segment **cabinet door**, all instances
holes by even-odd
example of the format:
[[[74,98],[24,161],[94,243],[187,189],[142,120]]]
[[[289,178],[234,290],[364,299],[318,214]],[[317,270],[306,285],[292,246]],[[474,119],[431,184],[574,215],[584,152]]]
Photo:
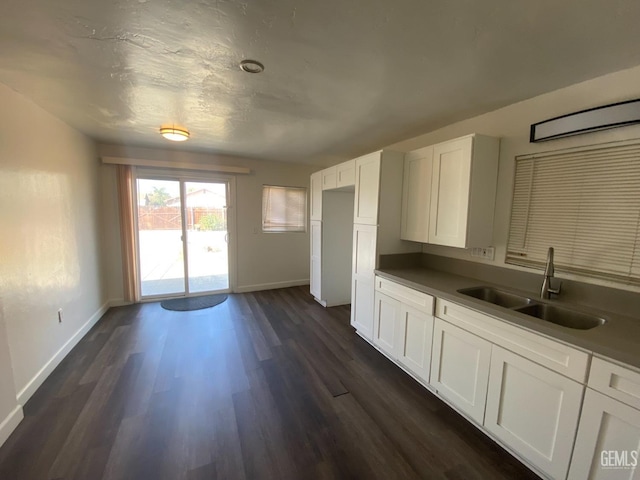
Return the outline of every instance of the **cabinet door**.
[[[338,165],[336,168],[337,172],[337,187],[354,186],[355,184],[355,160],[351,160]]]
[[[322,190],[333,189],[337,188],[337,172],[335,166],[326,169],[322,171]]]
[[[355,192],[354,215],[354,224],[378,225],[378,206],[381,160],[380,153],[376,152],[356,159],[356,173]]]
[[[469,137],[434,146],[433,161],[433,171],[429,225],[429,243],[464,248],[466,244],[468,211],[469,205],[470,183],[473,138]]]
[[[397,358],[400,346],[401,303],[397,300],[387,296],[379,292],[375,292],[374,330],[372,342],[393,359]]]
[[[484,417],[489,371],[491,351],[491,344],[485,340],[437,318],[436,317],[434,330],[431,383],[441,395],[479,424],[482,425]]]
[[[317,172],[312,174],[310,178],[310,220],[322,220],[322,172]]]
[[[587,389],[582,410],[579,427],[569,473],[568,480],[595,480],[640,479],[640,456],[638,452],[640,444],[640,411],[590,389]]]
[[[399,330],[399,345],[398,360],[407,368],[428,384],[430,371],[434,320],[432,315],[426,313],[401,303],[400,307]]]
[[[311,254],[310,271],[310,292],[317,300],[322,300],[321,293],[321,254],[322,250],[321,246],[322,238],[322,222],[312,220],[310,223],[310,250]]]
[[[490,376],[484,427],[540,470],[553,478],[566,478],[577,426],[583,390],[583,385],[504,349],[494,345],[492,351]]]
[[[404,162],[403,197],[402,204],[401,235],[402,239],[425,243],[429,243],[429,223],[433,159],[433,146],[407,153]]]
[[[351,325],[367,338],[372,340],[374,317],[374,282],[375,278],[374,271],[376,264],[376,243],[377,227],[373,226],[355,224],[354,228],[352,266],[352,292]]]

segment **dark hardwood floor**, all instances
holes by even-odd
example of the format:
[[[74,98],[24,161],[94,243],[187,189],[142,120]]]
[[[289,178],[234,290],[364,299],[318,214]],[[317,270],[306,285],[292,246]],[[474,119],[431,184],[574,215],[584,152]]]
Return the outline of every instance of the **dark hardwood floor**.
[[[321,308],[304,287],[231,295],[225,303],[210,309],[188,312],[165,311],[156,303],[113,308],[71,352],[24,407],[25,419],[0,450],[0,478],[13,480],[68,479],[190,479],[518,479],[539,478],[367,344],[349,326],[349,307]]]

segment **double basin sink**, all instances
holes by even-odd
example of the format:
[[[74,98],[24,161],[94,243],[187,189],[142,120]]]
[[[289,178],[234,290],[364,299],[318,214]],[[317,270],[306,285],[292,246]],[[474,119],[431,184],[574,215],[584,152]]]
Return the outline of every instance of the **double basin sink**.
[[[604,324],[607,320],[599,316],[582,312],[553,304],[537,302],[531,298],[491,287],[483,286],[457,290],[459,293],[496,305],[510,309],[545,321],[573,329],[588,330]]]

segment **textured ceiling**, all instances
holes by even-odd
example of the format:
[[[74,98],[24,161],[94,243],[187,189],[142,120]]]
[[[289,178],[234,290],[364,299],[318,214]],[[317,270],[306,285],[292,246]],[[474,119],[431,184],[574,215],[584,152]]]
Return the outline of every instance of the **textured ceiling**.
[[[636,0],[539,0],[531,3],[514,0],[381,1],[373,0],[272,1],[172,0],[3,0],[0,22],[0,81],[99,141],[146,146],[168,146],[157,132],[161,124],[180,124],[192,131],[192,138],[179,148],[268,159],[324,163],[358,155],[452,122],[599,75],[640,64],[640,2]],[[242,72],[237,65],[245,57],[260,60],[267,68],[258,76]]]

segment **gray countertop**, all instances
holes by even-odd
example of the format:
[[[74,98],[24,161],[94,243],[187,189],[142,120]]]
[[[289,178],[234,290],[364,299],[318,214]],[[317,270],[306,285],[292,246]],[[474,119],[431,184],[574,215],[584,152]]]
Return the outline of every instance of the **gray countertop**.
[[[640,322],[634,318],[593,309],[567,303],[560,300],[545,300],[544,303],[551,303],[598,315],[608,320],[605,324],[588,330],[578,330],[558,325],[506,308],[489,303],[457,292],[461,289],[479,286],[491,286],[521,294],[534,299],[539,298],[539,292],[516,290],[508,286],[492,283],[422,267],[411,267],[407,268],[383,268],[375,271],[377,275],[397,282],[408,287],[463,305],[472,309],[498,318],[509,323],[607,358],[640,368]]]

